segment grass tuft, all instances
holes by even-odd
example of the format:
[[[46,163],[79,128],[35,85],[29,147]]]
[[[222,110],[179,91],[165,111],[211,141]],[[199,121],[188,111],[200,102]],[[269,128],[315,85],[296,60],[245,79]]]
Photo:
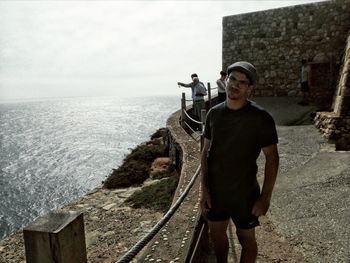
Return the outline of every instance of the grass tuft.
[[[112,173],[111,173],[103,183],[103,187],[108,189],[123,188],[142,184],[149,176],[150,168],[152,163],[156,158],[161,157],[166,157],[168,149],[165,144],[159,144],[145,143],[137,146],[125,157],[121,166],[117,169],[113,169]]]
[[[104,183],[104,187],[109,189],[129,187],[133,185],[139,185],[143,183],[149,176],[149,169],[150,171],[149,165],[133,160],[128,161],[128,162],[117,169],[113,169],[113,171]]]
[[[128,198],[125,202],[134,208],[146,208],[165,213],[170,208],[172,201],[178,182],[178,176],[172,176],[162,180],[154,184],[147,186],[143,187],[141,190],[137,191]]]

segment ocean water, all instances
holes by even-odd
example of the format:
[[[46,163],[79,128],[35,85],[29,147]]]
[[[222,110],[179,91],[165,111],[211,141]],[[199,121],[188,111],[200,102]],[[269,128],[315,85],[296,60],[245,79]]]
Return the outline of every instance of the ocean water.
[[[175,96],[165,97],[121,98],[75,98],[40,101],[27,101],[7,103],[0,103],[0,240],[24,227],[37,217],[70,201],[75,199],[101,184],[113,168],[117,168],[131,148],[148,139],[157,129],[166,125],[166,120],[171,113],[179,109],[180,105],[180,97]]]

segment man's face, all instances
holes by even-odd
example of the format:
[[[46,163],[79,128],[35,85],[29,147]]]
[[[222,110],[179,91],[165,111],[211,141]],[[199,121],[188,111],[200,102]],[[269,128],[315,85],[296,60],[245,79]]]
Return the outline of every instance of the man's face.
[[[228,98],[232,100],[246,100],[250,96],[252,89],[252,85],[250,85],[250,81],[249,80],[244,73],[243,73],[236,71],[232,71],[229,75],[227,80],[226,91]]]

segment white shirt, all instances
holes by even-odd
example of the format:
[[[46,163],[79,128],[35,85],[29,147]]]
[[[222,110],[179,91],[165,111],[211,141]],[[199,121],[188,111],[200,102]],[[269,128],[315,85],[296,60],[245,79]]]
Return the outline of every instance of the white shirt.
[[[216,82],[218,87],[218,92],[221,93],[225,93],[226,82],[220,79],[219,78]]]
[[[309,65],[302,65],[301,72],[301,82],[308,82],[308,80],[310,69]]]

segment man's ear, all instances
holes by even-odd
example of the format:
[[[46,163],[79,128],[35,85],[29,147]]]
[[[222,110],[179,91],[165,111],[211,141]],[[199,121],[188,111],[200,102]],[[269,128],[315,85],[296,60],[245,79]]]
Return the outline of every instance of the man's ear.
[[[253,90],[253,85],[249,85],[248,88],[247,92],[248,94],[248,98],[251,98],[253,94],[254,88]]]

